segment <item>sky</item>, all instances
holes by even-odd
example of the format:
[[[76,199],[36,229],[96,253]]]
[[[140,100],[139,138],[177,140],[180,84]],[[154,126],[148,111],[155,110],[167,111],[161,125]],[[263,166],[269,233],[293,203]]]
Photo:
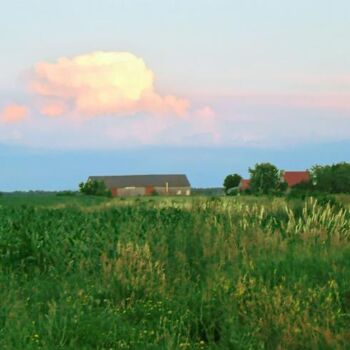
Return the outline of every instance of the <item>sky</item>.
[[[0,191],[75,189],[79,182],[91,175],[109,175],[163,173],[186,173],[194,187],[221,186],[226,174],[237,172],[247,177],[249,167],[258,162],[269,161],[284,169],[302,170],[315,165],[350,160],[350,56],[350,2],[345,0],[292,1],[264,0],[237,1],[229,0],[80,0],[71,1],[2,0],[0,18]]]

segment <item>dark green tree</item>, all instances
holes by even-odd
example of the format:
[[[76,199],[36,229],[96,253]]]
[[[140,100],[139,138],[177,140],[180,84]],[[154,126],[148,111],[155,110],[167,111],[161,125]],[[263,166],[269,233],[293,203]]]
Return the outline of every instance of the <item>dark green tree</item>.
[[[233,174],[226,176],[226,177],[223,184],[226,195],[227,194],[231,191],[230,190],[237,188],[242,178],[239,174]]]
[[[81,193],[88,195],[103,196],[110,197],[112,192],[108,189],[103,181],[99,181],[90,179],[88,179],[85,183],[83,182],[79,184],[79,188]]]
[[[273,194],[278,192],[282,190],[281,173],[277,168],[277,167],[272,164],[268,163],[259,163],[261,164],[256,164],[254,168],[249,168],[250,178],[250,189],[253,194]]]
[[[322,166],[318,165],[314,166],[311,170],[312,179],[314,186],[315,190],[322,192],[335,193],[350,193],[350,163],[343,162],[337,164]]]

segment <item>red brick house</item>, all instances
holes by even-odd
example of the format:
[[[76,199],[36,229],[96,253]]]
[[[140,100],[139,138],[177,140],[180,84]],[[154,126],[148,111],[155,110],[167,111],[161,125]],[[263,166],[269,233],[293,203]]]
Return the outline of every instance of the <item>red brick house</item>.
[[[281,175],[281,180],[282,182],[286,182],[288,186],[288,188],[290,188],[296,185],[304,182],[308,182],[310,179],[310,173],[307,171],[283,171]],[[250,180],[248,179],[242,179],[238,187],[240,191],[248,190],[250,186]]]
[[[239,187],[238,185],[240,191],[248,190],[249,188],[250,180],[248,179],[242,179],[239,185]]]
[[[288,187],[292,187],[296,185],[304,182],[308,182],[310,179],[310,173],[307,171],[286,171],[282,173],[282,181],[286,182],[288,185]]]

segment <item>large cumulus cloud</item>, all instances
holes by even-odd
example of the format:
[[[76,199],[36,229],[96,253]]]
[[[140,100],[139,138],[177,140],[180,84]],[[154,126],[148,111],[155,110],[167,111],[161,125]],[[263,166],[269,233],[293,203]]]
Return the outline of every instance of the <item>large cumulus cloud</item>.
[[[69,58],[60,58],[55,63],[40,62],[35,65],[32,74],[32,78],[29,85],[31,92],[40,98],[40,110],[43,115],[55,116],[71,112],[86,116],[94,116],[110,114],[133,114],[139,112],[146,112],[158,114],[174,114],[180,116],[186,114],[190,103],[186,100],[172,95],[161,96],[154,88],[154,74],[146,65],[143,59],[127,52],[96,52]]]

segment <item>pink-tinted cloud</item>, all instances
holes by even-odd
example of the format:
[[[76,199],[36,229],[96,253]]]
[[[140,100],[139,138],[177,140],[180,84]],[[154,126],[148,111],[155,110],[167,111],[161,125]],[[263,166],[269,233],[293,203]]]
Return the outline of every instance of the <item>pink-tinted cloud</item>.
[[[2,122],[7,123],[14,123],[19,122],[23,120],[28,116],[29,112],[28,108],[26,106],[14,104],[10,104],[10,105],[5,106],[3,110],[0,113],[1,118],[0,116]]]
[[[65,106],[72,106],[70,111],[85,116],[95,116],[111,114],[133,114],[139,112],[144,112],[160,114],[174,114],[180,116],[186,114],[190,104],[187,100],[170,95],[162,96],[154,89],[154,74],[146,65],[142,59],[130,53],[124,52],[96,52],[70,58],[60,58],[55,63],[41,62],[35,65],[30,86],[31,91],[42,99],[54,99]],[[47,115],[56,115],[67,112],[66,109],[47,105],[42,112]]]
[[[303,95],[295,96],[291,96],[288,101],[290,105],[294,105],[298,107],[321,108],[339,110],[350,110],[350,94],[305,94]]]
[[[232,100],[237,104],[241,105],[260,106],[294,107],[299,108],[330,109],[347,111],[350,110],[350,93],[311,93],[295,94],[263,93],[247,92],[245,93],[238,93],[232,96]]]
[[[45,116],[52,117],[63,115],[68,109],[68,108],[64,102],[60,101],[46,101],[40,105],[40,113]]]
[[[190,145],[219,144],[221,140],[221,133],[220,126],[217,119],[213,116],[201,116],[192,114],[185,118],[174,118],[171,116],[156,117],[152,116],[145,116],[133,118],[124,118],[117,124],[107,128],[105,132],[107,138],[113,143],[128,145],[136,145],[140,144],[145,145]]]
[[[287,79],[291,81],[303,83],[302,84],[307,87],[314,86],[334,88],[338,88],[343,86],[348,87],[350,86],[350,74],[339,74],[337,75],[298,75],[288,76]]]
[[[201,108],[196,111],[195,110],[195,115],[201,117],[214,117],[216,114],[214,110],[210,107],[208,106],[204,106],[206,107]]]

